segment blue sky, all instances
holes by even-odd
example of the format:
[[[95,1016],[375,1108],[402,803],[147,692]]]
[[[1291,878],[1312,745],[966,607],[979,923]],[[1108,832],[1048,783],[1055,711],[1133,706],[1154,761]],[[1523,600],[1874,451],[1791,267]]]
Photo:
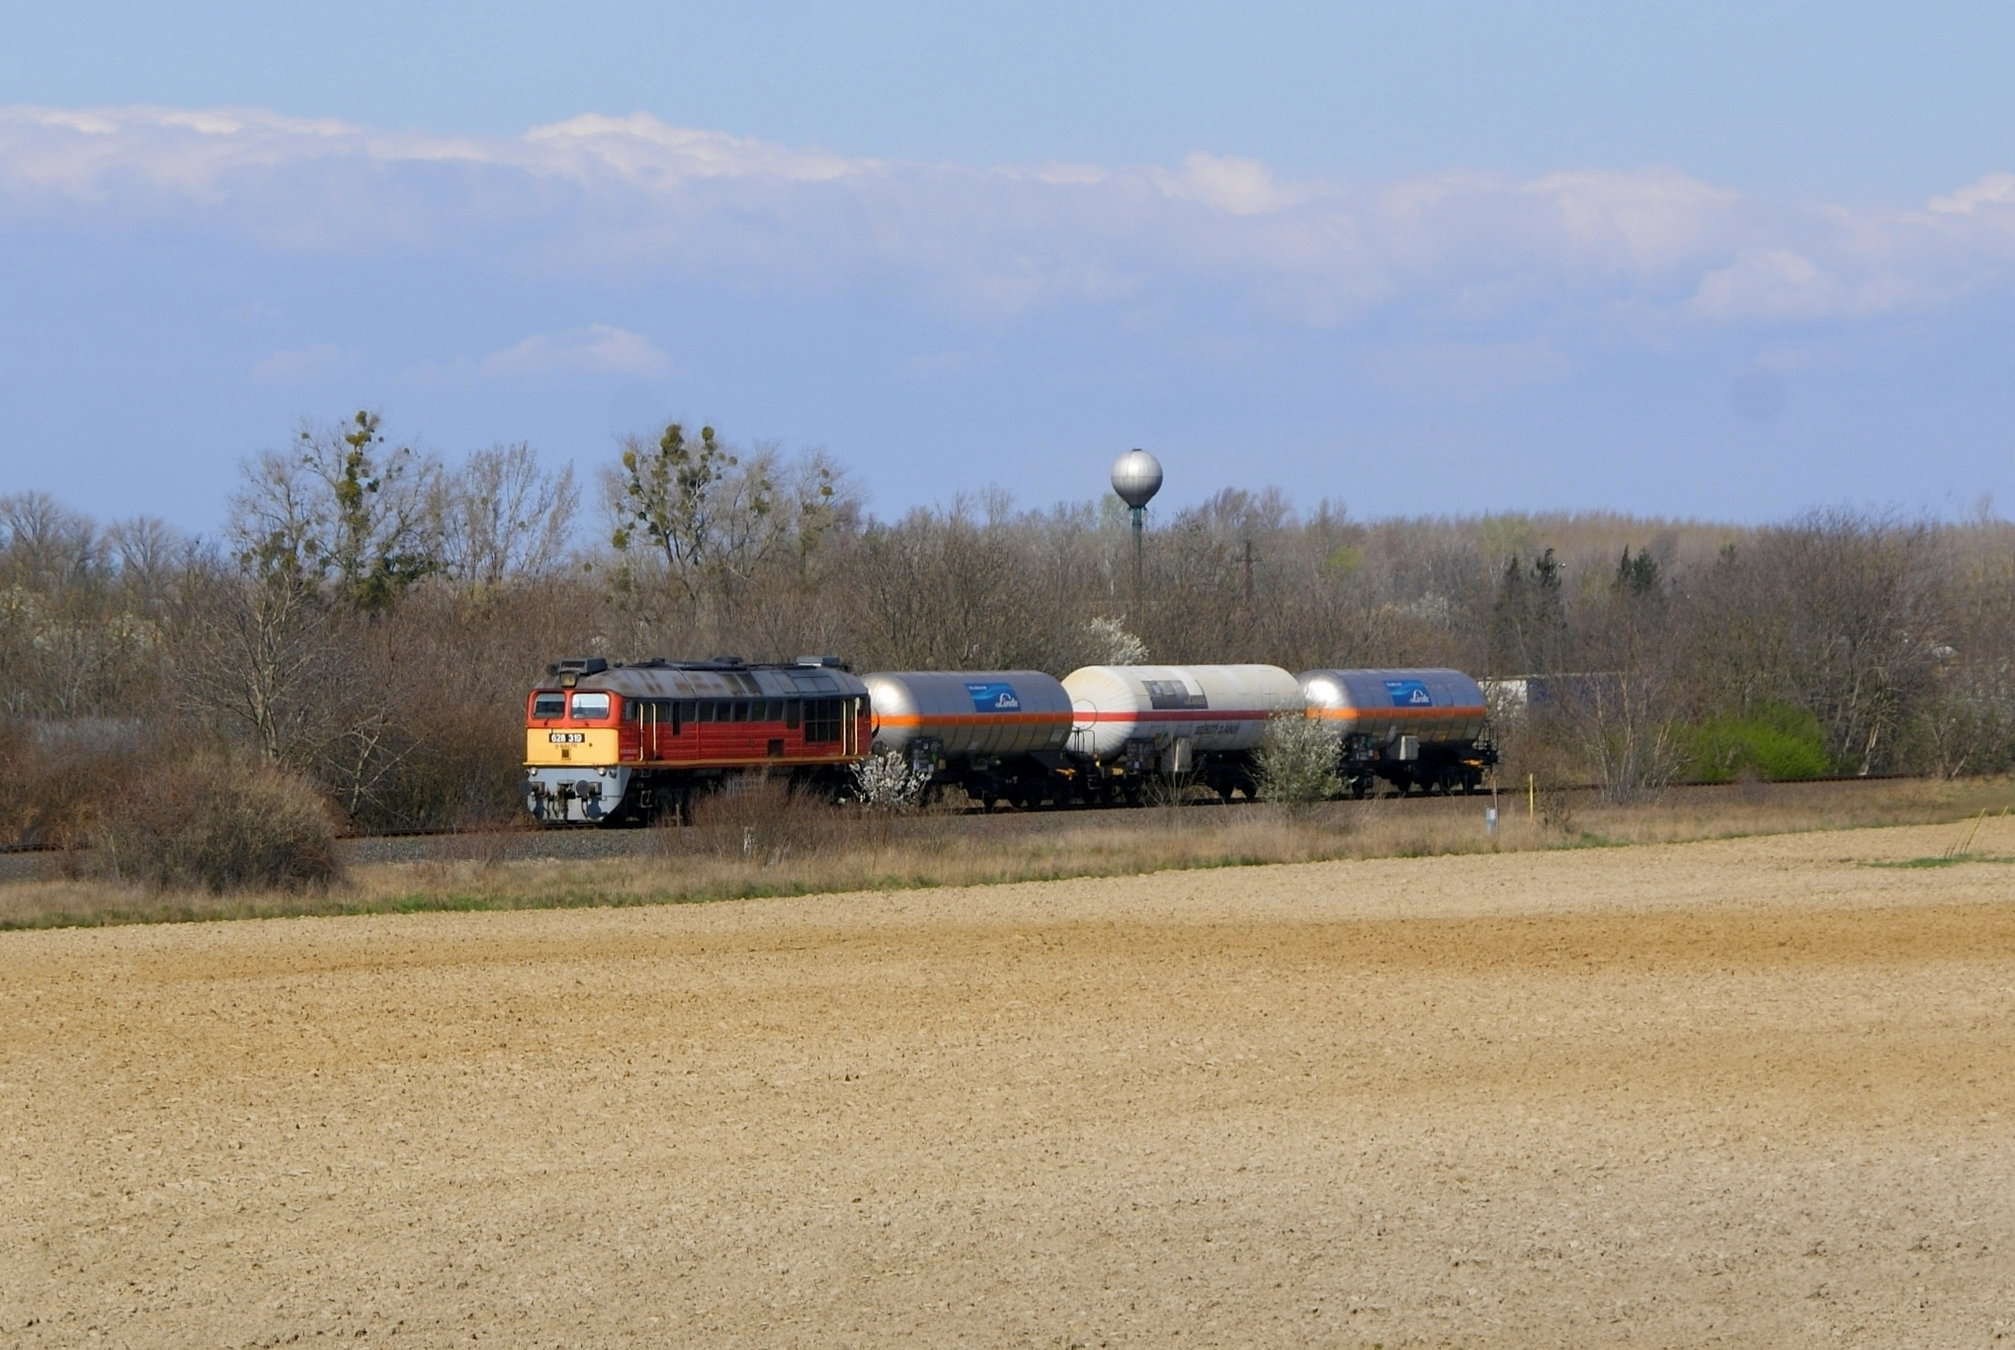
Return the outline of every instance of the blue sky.
[[[1761,520],[1840,501],[1955,514],[2014,497],[2015,105],[2003,71],[2015,10],[1983,5],[923,6],[81,4],[0,6],[0,488],[42,488],[100,516],[152,511],[192,529],[213,528],[238,457],[283,442],[297,421],[380,407],[391,430],[444,455],[518,438],[591,471],[620,435],[669,415],[712,420],[735,440],[824,447],[852,468],[883,514],[999,483],[1029,505],[1095,494],[1113,455],[1141,443],[1168,462],[1170,502],[1271,483],[1369,515],[1568,507]]]

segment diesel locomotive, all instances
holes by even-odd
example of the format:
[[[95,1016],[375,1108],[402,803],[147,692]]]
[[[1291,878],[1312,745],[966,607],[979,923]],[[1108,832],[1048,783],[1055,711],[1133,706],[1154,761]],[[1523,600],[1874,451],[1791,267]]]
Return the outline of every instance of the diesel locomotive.
[[[1199,783],[1226,800],[1258,794],[1257,757],[1273,718],[1312,718],[1332,731],[1339,776],[1350,796],[1363,797],[1384,783],[1395,792],[1475,792],[1496,757],[1486,735],[1484,696],[1472,678],[1452,669],[1314,670],[1298,677],[1271,665],[1091,666],[1058,679],[1040,671],[880,672],[858,677],[833,657],[807,657],[793,663],[567,660],[550,667],[551,685],[532,691],[527,702],[526,803],[534,817],[548,823],[618,824],[682,812],[694,796],[751,772],[786,775],[794,785],[843,796],[853,766],[869,755],[900,755],[930,792],[960,791],[987,806],[1137,804],[1153,782]]]
[[[850,768],[863,757],[867,687],[832,658],[805,658],[793,664],[747,664],[739,661],[611,663],[600,657],[562,661],[549,668],[553,685],[533,691],[526,707],[526,803],[533,816],[544,823],[635,824],[663,814],[682,813],[693,795],[719,787],[726,778],[756,770],[787,774],[794,784],[839,792]]]

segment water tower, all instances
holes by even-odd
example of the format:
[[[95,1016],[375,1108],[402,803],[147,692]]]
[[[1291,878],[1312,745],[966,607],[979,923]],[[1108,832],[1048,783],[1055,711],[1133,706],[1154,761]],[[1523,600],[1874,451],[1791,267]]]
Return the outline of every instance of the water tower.
[[[1138,624],[1142,601],[1142,539],[1145,508],[1163,484],[1163,472],[1158,460],[1143,449],[1136,448],[1121,456],[1113,465],[1110,478],[1113,489],[1130,510],[1134,548],[1134,622]]]

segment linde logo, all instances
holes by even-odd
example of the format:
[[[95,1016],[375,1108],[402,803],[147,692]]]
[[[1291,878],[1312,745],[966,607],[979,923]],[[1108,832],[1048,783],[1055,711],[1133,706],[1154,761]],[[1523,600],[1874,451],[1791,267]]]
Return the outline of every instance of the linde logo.
[[[1393,706],[1398,707],[1421,706],[1433,706],[1433,699],[1423,683],[1417,680],[1389,680],[1384,682]]]
[[[967,683],[966,687],[976,710],[983,712],[1018,712],[1021,705],[1011,686],[1004,683]]]

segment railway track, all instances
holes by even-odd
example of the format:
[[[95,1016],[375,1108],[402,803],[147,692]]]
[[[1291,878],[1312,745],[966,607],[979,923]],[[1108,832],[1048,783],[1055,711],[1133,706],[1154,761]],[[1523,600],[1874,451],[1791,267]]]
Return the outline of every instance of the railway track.
[[[346,863],[353,865],[471,859],[518,861],[541,859],[565,861],[627,856],[651,850],[653,830],[583,827],[541,828],[526,826],[471,830],[401,830],[344,836],[337,843]],[[1146,808],[1120,807],[1037,808],[1026,811],[1004,806],[989,812],[976,805],[956,814],[993,830],[1038,831],[1090,820],[1132,818]],[[0,883],[60,876],[68,865],[86,871],[89,849],[16,844],[0,846]],[[1481,792],[1472,796],[1384,796],[1372,799],[1389,808],[1445,811],[1467,804],[1481,811],[1490,794]],[[1922,775],[1884,774],[1830,776],[1771,785],[1789,787],[1924,780]],[[1689,792],[1738,792],[1745,784],[1693,781],[1669,784],[1666,789]],[[1499,784],[1499,806],[1509,814],[1526,795],[1525,785]],[[1586,794],[1601,790],[1601,784],[1579,783],[1540,788],[1539,792]],[[1180,804],[1186,809],[1225,809],[1215,797],[1200,796]],[[1228,809],[1241,810],[1252,804],[1240,798]]]

